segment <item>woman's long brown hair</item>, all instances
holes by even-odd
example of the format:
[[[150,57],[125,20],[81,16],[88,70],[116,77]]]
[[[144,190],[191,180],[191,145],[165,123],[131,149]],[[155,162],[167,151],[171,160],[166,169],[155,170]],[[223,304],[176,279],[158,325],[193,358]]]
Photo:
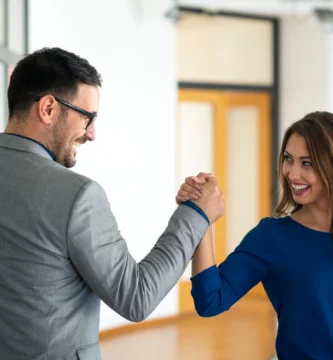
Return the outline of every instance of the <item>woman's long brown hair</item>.
[[[329,200],[332,204],[333,210],[333,114],[326,112],[314,112],[307,115],[302,119],[292,124],[286,131],[284,136],[280,153],[278,166],[279,170],[279,180],[282,190],[281,198],[273,214],[274,217],[282,217],[294,213],[303,206],[296,203],[293,199],[290,186],[282,171],[284,160],[284,155],[288,141],[291,135],[295,133],[303,137],[306,143],[314,170],[322,180]],[[332,218],[330,233],[333,237],[333,220]]]

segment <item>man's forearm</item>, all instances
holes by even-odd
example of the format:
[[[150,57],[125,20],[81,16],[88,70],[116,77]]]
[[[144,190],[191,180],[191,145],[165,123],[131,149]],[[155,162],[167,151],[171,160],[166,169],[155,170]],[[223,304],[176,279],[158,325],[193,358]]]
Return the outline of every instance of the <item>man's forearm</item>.
[[[205,219],[195,211],[185,206],[180,206],[170,219],[167,229],[161,236],[150,253],[139,263],[139,267],[140,281],[138,290],[141,295],[135,293],[135,300],[132,304],[132,311],[137,312],[143,312],[143,319],[151,313],[164,297],[175,285],[179,280],[191,259],[198,244],[208,229],[208,225]]]

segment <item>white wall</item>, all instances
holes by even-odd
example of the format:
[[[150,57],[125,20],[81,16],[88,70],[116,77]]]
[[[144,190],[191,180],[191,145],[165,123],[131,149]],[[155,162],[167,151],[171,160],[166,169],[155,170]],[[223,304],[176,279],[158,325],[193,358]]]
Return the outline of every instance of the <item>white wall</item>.
[[[333,68],[333,63],[328,63],[328,36],[323,30],[317,19],[312,15],[294,16],[286,16],[281,19],[281,46],[280,50],[281,72],[281,86],[280,90],[281,102],[281,116],[280,133],[281,139],[286,128],[295,121],[300,119],[306,114],[313,111],[322,111],[328,109],[329,68]]]
[[[59,46],[87,58],[102,74],[104,81],[101,93],[101,102],[97,127],[98,136],[97,141],[82,148],[78,157],[79,163],[76,170],[98,181],[104,186],[124,237],[134,258],[138,261],[148,253],[166,226],[168,220],[175,208],[175,161],[174,144],[175,140],[174,127],[176,92],[176,81],[174,65],[174,25],[164,17],[164,13],[171,3],[167,0],[122,1],[88,0],[60,0],[56,1],[30,0],[30,51],[46,46]],[[174,315],[177,311],[177,289],[174,289],[156,310],[153,317]],[[127,322],[104,306],[101,313],[101,330]]]

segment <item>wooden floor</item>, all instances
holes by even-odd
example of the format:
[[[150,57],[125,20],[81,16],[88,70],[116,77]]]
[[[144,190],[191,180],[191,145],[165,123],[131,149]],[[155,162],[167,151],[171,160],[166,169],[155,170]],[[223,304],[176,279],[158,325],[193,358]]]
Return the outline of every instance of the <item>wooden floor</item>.
[[[269,303],[265,300],[242,300],[229,311],[219,316],[212,318],[201,318],[196,315],[184,316],[176,322],[158,327],[146,328],[133,332],[118,335],[100,341],[103,360],[113,359],[130,360],[136,359],[143,360],[221,360],[269,360],[274,354],[275,335],[276,329],[275,316]]]

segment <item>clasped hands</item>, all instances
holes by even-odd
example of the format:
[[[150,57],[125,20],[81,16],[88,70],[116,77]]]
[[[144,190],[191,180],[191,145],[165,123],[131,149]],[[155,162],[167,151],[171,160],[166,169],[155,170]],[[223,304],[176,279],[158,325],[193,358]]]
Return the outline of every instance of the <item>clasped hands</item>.
[[[184,183],[181,186],[177,194],[176,199],[177,204],[190,200],[200,207],[204,211],[208,218],[211,224],[215,222],[219,217],[223,215],[224,209],[224,198],[223,194],[218,185],[216,178],[209,173],[205,173],[201,172],[196,176],[191,176],[186,178]]]

